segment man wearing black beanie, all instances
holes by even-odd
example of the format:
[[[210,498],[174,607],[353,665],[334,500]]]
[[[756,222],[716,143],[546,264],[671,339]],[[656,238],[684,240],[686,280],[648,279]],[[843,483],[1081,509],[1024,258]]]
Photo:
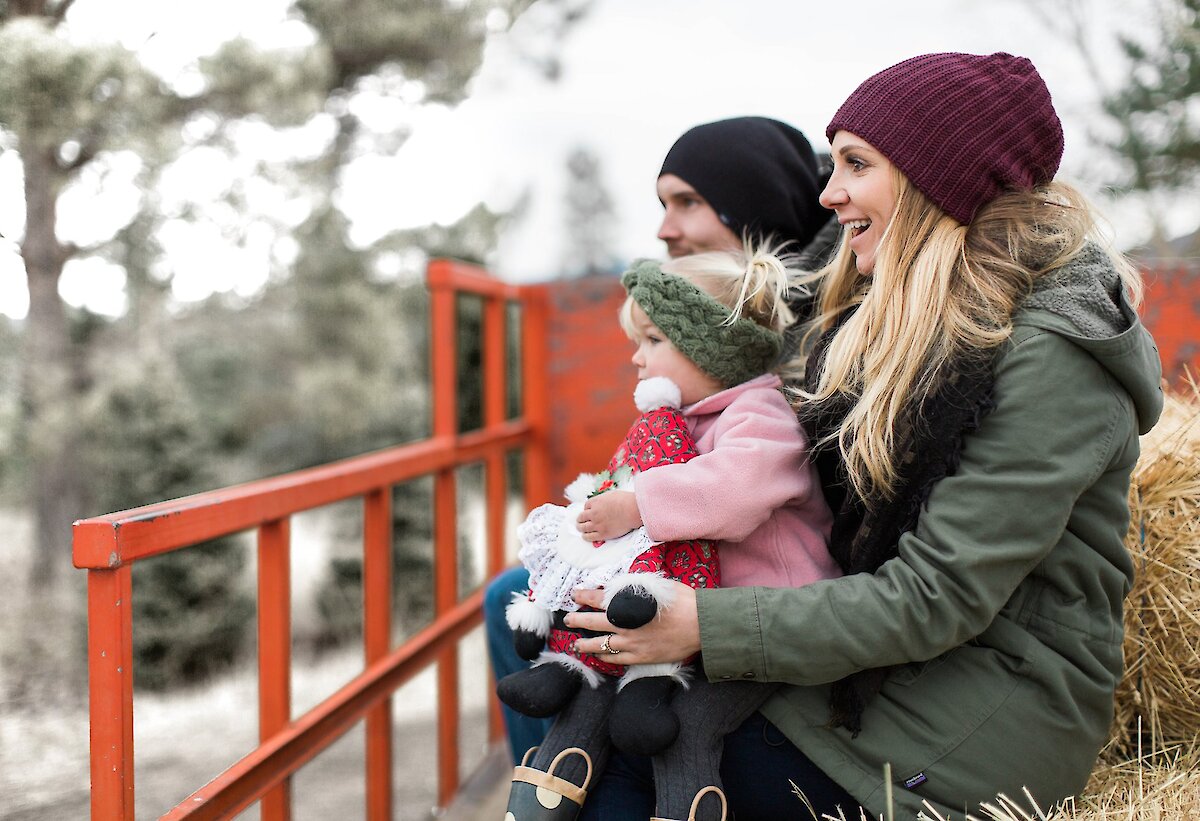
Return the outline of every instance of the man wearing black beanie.
[[[828,178],[830,167],[822,164],[801,132],[779,121],[761,117],[741,117],[699,125],[685,132],[668,151],[657,181],[658,196],[666,211],[657,236],[666,244],[669,257],[741,247],[744,232],[757,241],[770,237],[786,246],[782,251],[798,254],[797,267],[811,269],[822,266],[835,247],[840,227],[831,213],[819,205],[818,196]],[[505,612],[513,594],[528,590],[529,577],[523,566],[507,569],[488,584],[484,602],[484,620],[490,660],[497,679],[529,665],[515,651]],[[514,762],[521,760],[523,752],[539,743],[551,721],[521,715],[505,706],[503,712]],[[797,293],[788,302],[798,316],[807,316],[811,296]],[[785,333],[785,351],[795,353],[800,338],[797,332]]]
[[[799,130],[779,121],[763,117],[739,117],[694,126],[677,139],[666,155],[657,182],[658,195],[666,210],[658,237],[665,242],[671,257],[722,247],[738,246],[745,235],[757,239],[771,238],[786,245],[783,251],[811,256],[810,263],[819,263],[836,242],[837,226],[830,213],[817,202],[827,176],[807,139]],[[824,227],[818,249],[809,247]]]

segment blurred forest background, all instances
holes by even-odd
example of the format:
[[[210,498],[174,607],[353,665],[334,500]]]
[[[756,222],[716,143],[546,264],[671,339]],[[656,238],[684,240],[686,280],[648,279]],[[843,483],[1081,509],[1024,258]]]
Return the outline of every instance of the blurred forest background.
[[[602,0],[296,0],[289,6],[290,34],[280,45],[233,38],[177,76],[159,76],[125,46],[90,39],[72,25],[78,10],[99,0],[0,0],[0,158],[20,159],[25,203],[23,234],[2,239],[18,245],[28,283],[29,311],[23,320],[0,317],[0,522],[5,527],[8,591],[0,600],[0,718],[84,706],[83,577],[70,566],[70,524],[73,520],[335,460],[429,435],[427,301],[421,278],[426,259],[440,254],[483,263],[523,206],[497,213],[481,203],[455,224],[398,229],[368,243],[355,240],[339,194],[339,179],[351,160],[394,154],[411,132],[373,115],[382,106],[456,105],[467,95],[490,38],[505,36],[527,70],[555,82],[563,40]],[[1200,0],[1163,0],[1148,5],[1148,35],[1113,35],[1126,68],[1123,82],[1100,89],[1093,146],[1113,161],[1112,194],[1167,204],[1193,199],[1200,162]],[[194,682],[235,665],[253,639],[253,597],[245,547],[232,539],[140,565],[135,573],[137,686],[157,691]],[[247,293],[232,290],[184,305],[169,296],[175,265],[163,242],[181,223],[203,224],[225,243],[261,250],[261,284]],[[612,205],[596,153],[581,145],[568,159],[562,230],[567,236],[564,275],[614,270],[621,262],[611,243]],[[398,616],[419,624],[429,601],[429,488],[414,482],[396,507]],[[299,637],[316,651],[353,634],[359,583],[356,559],[331,554],[313,571],[312,596],[318,612]],[[85,243],[60,236],[60,205],[132,173],[140,195],[116,229]],[[109,316],[67,304],[59,293],[65,266],[84,261],[121,269],[125,311]],[[1063,1],[1028,5],[1085,63],[1099,59],[1086,36],[1088,3]],[[235,179],[179,196],[180,169],[219,155],[239,170]],[[1158,230],[1138,253],[1148,257],[1200,255],[1196,234],[1176,238]],[[334,538],[353,543],[354,517],[337,514],[331,519]],[[0,766],[12,766],[14,738],[0,727]],[[478,419],[469,383],[464,383],[463,425]],[[477,352],[468,343],[460,353],[467,372]],[[469,305],[463,305],[466,334],[475,326]]]
[[[296,0],[287,14],[300,42],[275,46],[233,38],[178,77],[157,76],[124,46],[90,40],[73,26],[73,0],[0,0],[0,155],[19,156],[25,192],[24,234],[3,239],[19,245],[30,298],[25,319],[0,319],[0,495],[9,591],[0,612],[0,818],[80,817],[79,789],[86,786],[86,671],[83,575],[70,567],[72,520],[302,468],[429,436],[427,296],[422,281],[425,260],[439,254],[482,263],[507,217],[480,205],[456,223],[394,231],[367,245],[354,242],[336,197],[341,171],[352,158],[395,153],[408,130],[374,128],[369,115],[383,104],[409,109],[461,102],[490,36],[507,33],[530,70],[552,82],[558,70],[554,45],[587,8],[588,0]],[[163,691],[232,669],[254,643],[254,583],[246,541],[233,537],[138,564],[134,572],[135,667],[139,691]],[[321,565],[296,561],[313,615],[297,617],[298,660],[359,634],[361,560],[337,547],[361,544],[359,511],[341,506],[297,524],[296,541],[320,542]],[[161,241],[179,222],[206,224],[224,244],[262,248],[262,284],[250,294],[228,291],[191,304],[171,299],[172,264]],[[429,620],[432,600],[431,484],[417,481],[396,490],[397,617],[403,633]],[[61,237],[60,207],[65,198],[102,189],[132,168],[140,196],[118,229],[86,245]],[[66,265],[96,260],[123,271],[126,310],[113,317],[67,304],[59,290]],[[183,165],[214,154],[239,170],[227,184],[197,176],[186,196],[164,195]],[[463,373],[477,362],[477,311],[462,305]],[[462,387],[464,427],[478,425],[478,385],[468,379]],[[469,495],[481,479],[465,470],[459,493]],[[43,770],[42,797],[28,774]]]
[[[525,14],[530,70],[554,77],[553,43],[587,8],[581,0],[528,0],[485,2],[295,2],[290,17],[305,27],[308,43],[271,48],[243,39],[230,40],[179,79],[155,76],[127,48],[73,37],[71,0],[0,3],[0,147],[21,157],[27,214],[20,246],[30,293],[26,319],[0,323],[0,422],[0,497],[8,508],[30,512],[31,538],[27,574],[15,582],[45,596],[70,574],[70,524],[73,520],[343,458],[428,435],[426,294],[421,279],[425,259],[439,254],[482,263],[506,217],[479,206],[454,225],[396,231],[365,247],[352,241],[336,199],[338,177],[350,158],[395,152],[408,134],[373,129],[360,113],[374,99],[398,98],[407,106],[457,103],[479,65],[486,40]],[[243,550],[225,541],[137,567],[138,684],[159,687],[194,679],[237,658],[254,611],[245,589]],[[173,270],[159,239],[178,220],[214,225],[224,240],[245,246],[268,236],[265,281],[253,295],[221,294],[182,307],[168,298]],[[126,225],[86,247],[60,239],[56,229],[59,200],[74,188],[101,187],[120,164],[135,164],[141,198]],[[65,265],[94,257],[123,269],[127,310],[115,318],[66,305],[59,292]],[[65,684],[49,649],[42,628],[0,648],[8,698]],[[208,199],[164,200],[159,187],[187,156],[215,152],[242,159],[244,175]],[[326,622],[310,638],[327,642],[344,630],[336,604],[355,569],[335,560],[320,595]],[[412,503],[395,505],[414,549],[428,539],[427,490],[415,487]],[[80,624],[64,624],[52,643],[78,651]],[[324,138],[296,149],[298,131],[318,118]],[[261,148],[253,160],[243,159],[248,139]],[[467,416],[478,405],[465,383]],[[468,338],[473,325],[469,304],[463,318]]]

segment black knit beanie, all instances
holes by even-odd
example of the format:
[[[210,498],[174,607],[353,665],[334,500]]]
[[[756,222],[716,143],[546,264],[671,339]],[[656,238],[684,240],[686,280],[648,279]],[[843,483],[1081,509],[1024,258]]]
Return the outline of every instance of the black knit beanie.
[[[829,220],[830,213],[819,204],[818,197],[823,186],[817,160],[810,144],[800,131],[784,123],[764,117],[740,117],[700,125],[688,130],[676,141],[667,154],[659,175],[674,174],[694,188],[713,208],[723,223],[740,237],[746,231],[760,236],[771,234],[776,240],[797,243],[785,250],[799,253]]]

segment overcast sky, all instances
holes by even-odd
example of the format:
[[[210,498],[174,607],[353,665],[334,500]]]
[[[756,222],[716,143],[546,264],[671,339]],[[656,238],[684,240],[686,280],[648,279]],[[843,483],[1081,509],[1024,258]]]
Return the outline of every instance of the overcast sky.
[[[1088,135],[1102,124],[1096,109],[1098,83],[1048,19],[1073,0],[859,0],[849,3],[779,0],[596,0],[593,11],[563,42],[563,75],[554,85],[518,67],[507,37],[492,42],[469,99],[455,109],[434,106],[415,115],[413,135],[394,158],[365,164],[346,175],[343,201],[358,240],[368,241],[393,228],[456,220],[478,201],[506,209],[527,189],[533,197],[527,219],[504,238],[492,266],[504,277],[519,280],[545,279],[557,273],[562,257],[564,167],[567,155],[578,145],[598,153],[617,212],[616,251],[621,258],[662,255],[655,235],[661,211],[653,190],[661,159],[676,136],[696,123],[740,115],[766,115],[794,124],[825,150],[824,126],[843,99],[869,74],[915,54],[933,51],[1009,52],[1029,57],[1044,75],[1064,122],[1067,144],[1061,176],[1095,196],[1107,163]],[[303,41],[304,31],[281,23],[284,0],[171,0],[83,0],[71,12],[74,27],[121,40],[166,73],[238,32],[282,43]],[[211,260],[196,259],[195,248],[215,248],[202,233],[177,225],[175,244],[191,263],[181,266],[174,292],[180,300],[200,299],[213,290],[253,291],[266,275],[261,253],[216,249]],[[11,151],[0,158],[0,307],[9,316],[23,315],[27,298],[14,240],[21,233],[18,164]],[[1154,0],[1083,0],[1107,85],[1118,83],[1122,66],[1113,46],[1116,31],[1144,27]],[[84,189],[63,209],[62,233],[100,235],[135,200],[117,187]],[[63,292],[70,302],[109,312],[120,311],[122,276],[118,270],[78,265],[64,276]],[[1141,242],[1149,228],[1141,209],[1118,210],[1103,203],[1114,223],[1119,246]],[[1180,213],[1177,231],[1194,229],[1194,215]]]

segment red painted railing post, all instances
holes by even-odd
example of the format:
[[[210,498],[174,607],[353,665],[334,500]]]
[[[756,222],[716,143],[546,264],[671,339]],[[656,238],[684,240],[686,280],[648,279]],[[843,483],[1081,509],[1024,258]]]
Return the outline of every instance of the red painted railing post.
[[[485,431],[499,426],[507,419],[507,302],[501,298],[491,297],[485,301],[483,321],[484,409]],[[487,459],[485,469],[486,515],[486,579],[494,577],[505,565],[505,548],[507,501],[507,453],[492,453]],[[492,691],[487,699],[489,718],[489,740],[498,740],[504,732],[503,721],[498,700]]]
[[[88,634],[91,767],[91,810],[93,819],[108,821],[134,821],[132,621],[132,599],[131,566],[119,564],[111,569],[92,569],[88,576]]]
[[[457,433],[457,335],[456,294],[451,288],[431,283],[432,414],[434,439],[453,439]],[[454,465],[436,472],[434,480],[434,497],[435,613],[440,616],[452,609],[457,600],[457,492]],[[438,807],[445,807],[450,803],[458,787],[458,662],[456,650],[452,649],[442,653],[438,661]]]
[[[524,451],[525,479],[525,508],[531,509],[550,500],[549,473],[549,429],[550,419],[548,327],[549,313],[547,293],[544,286],[527,286],[521,290],[525,298],[522,317],[522,413],[532,428],[532,441]]]
[[[260,743],[264,743],[288,726],[291,720],[291,657],[290,526],[288,518],[264,523],[258,530],[258,603],[259,731]],[[286,778],[262,797],[260,806],[262,821],[290,821],[292,814],[290,778]]]
[[[363,575],[364,599],[364,647],[367,666],[387,656],[391,649],[392,585],[392,495],[390,487],[369,493],[364,500],[364,552]],[[388,696],[370,710],[366,717],[366,796],[368,821],[389,821],[392,817],[392,700]]]

